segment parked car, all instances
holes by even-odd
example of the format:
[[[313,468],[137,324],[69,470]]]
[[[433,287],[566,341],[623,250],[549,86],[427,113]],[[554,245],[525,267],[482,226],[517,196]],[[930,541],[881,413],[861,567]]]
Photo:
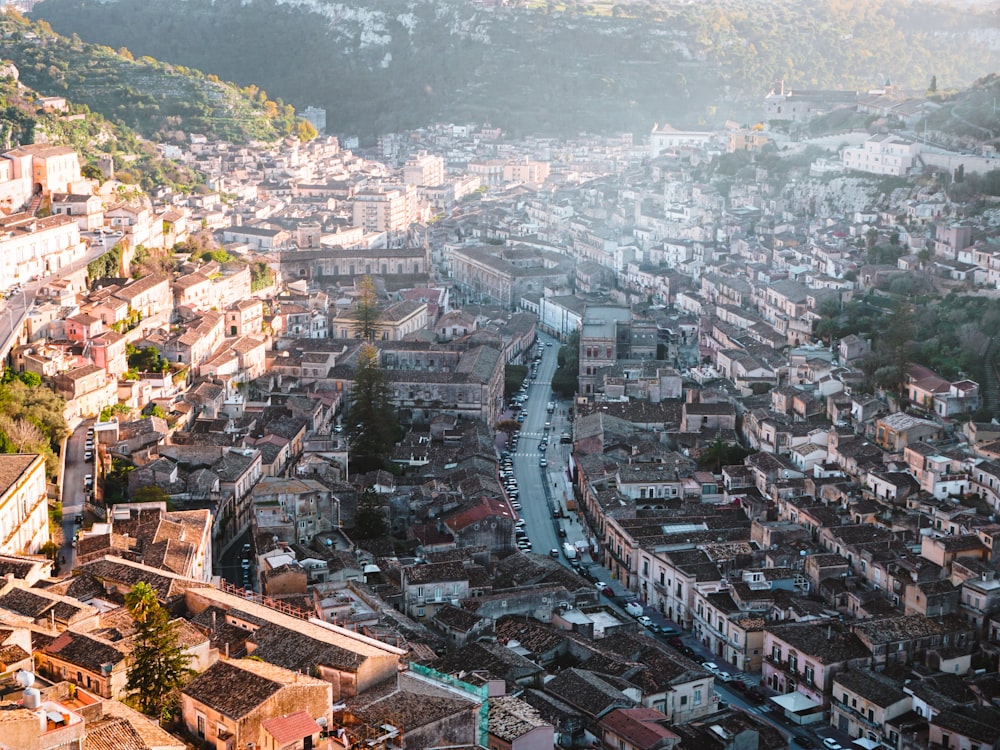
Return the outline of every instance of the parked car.
[[[717,664],[710,661],[700,663],[702,667],[713,674],[717,674],[720,670]]]
[[[559,556],[559,550],[556,548],[552,548],[549,553],[552,558],[558,558]]]
[[[667,626],[663,626],[660,633],[666,637],[679,637],[681,633],[675,628]]]
[[[842,745],[838,741],[833,738],[828,737],[823,739],[823,746],[829,750],[842,750]]]
[[[653,623],[652,619],[644,615],[637,618],[638,623],[646,627],[650,627]]]
[[[594,585],[597,590],[602,593],[606,593],[610,588],[608,584],[602,581],[596,581]]]
[[[815,742],[811,739],[807,737],[798,735],[792,735],[792,742],[800,747],[807,748],[815,748],[816,746]]]

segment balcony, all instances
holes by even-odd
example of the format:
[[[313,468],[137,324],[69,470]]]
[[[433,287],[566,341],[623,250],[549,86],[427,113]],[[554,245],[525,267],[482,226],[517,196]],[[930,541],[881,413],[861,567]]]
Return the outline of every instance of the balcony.
[[[848,705],[841,700],[832,697],[831,704],[843,713],[848,715],[860,723],[864,727],[881,732],[883,725],[870,719],[864,714]]]

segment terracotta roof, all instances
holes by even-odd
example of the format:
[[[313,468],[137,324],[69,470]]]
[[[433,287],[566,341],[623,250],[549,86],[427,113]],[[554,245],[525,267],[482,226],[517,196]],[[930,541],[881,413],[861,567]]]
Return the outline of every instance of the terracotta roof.
[[[6,493],[28,469],[35,460],[41,458],[36,454],[0,454],[0,495]]]
[[[219,661],[194,679],[182,692],[194,700],[232,719],[239,719],[247,715],[262,703],[276,694],[282,687],[280,682],[238,666],[236,662]]]
[[[126,654],[109,644],[88,636],[70,631],[65,631],[42,649],[46,654],[94,673],[99,673],[105,663],[114,665],[124,661]]]
[[[263,729],[268,732],[278,746],[283,746],[287,744],[321,732],[321,726],[305,711],[300,711],[295,713],[269,719],[262,722]]]
[[[678,735],[669,730],[666,726],[668,720],[666,716],[655,709],[642,707],[627,709],[617,709],[611,712],[600,721],[601,726],[616,734],[630,745],[638,750],[644,750],[650,748],[666,739],[679,739]]]
[[[517,697],[507,695],[489,698],[488,729],[490,734],[509,743],[513,742],[528,732],[538,727],[547,725],[538,712],[538,711]]]
[[[86,737],[83,746],[84,750],[149,750],[149,746],[130,723],[122,718],[112,718],[87,723]]]

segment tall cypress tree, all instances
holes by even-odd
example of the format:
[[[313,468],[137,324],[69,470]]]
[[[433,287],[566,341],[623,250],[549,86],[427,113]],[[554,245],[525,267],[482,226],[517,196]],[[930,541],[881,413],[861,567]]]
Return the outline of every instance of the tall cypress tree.
[[[128,690],[142,712],[152,716],[159,716],[169,710],[171,700],[184,685],[193,673],[189,666],[191,656],[180,647],[176,623],[171,621],[167,612],[157,601],[155,590],[146,582],[139,582],[126,594],[125,604],[135,623],[136,631],[131,657],[131,662],[127,670]]]
[[[350,400],[348,418],[353,430],[350,452],[351,467],[356,471],[365,472],[384,467],[390,457],[399,433],[398,419],[389,398],[389,388],[385,373],[380,367],[378,350],[373,344],[363,344],[359,353]]]
[[[368,341],[373,341],[377,338],[380,328],[379,322],[381,314],[375,285],[371,277],[366,275],[361,278],[358,283],[358,296],[353,303],[352,316],[354,320],[355,333],[358,337]]]

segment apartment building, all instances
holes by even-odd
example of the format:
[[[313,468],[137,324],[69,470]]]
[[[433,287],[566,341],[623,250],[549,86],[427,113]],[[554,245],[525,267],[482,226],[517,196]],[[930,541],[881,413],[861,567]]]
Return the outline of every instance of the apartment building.
[[[34,275],[54,275],[86,255],[86,246],[80,242],[79,227],[72,217],[64,215],[55,215],[39,218],[29,213],[17,213],[6,216],[0,215],[0,255],[5,261],[0,267],[0,286],[5,288],[16,283],[25,283]]]
[[[438,186],[443,184],[445,174],[443,157],[422,152],[408,158],[403,168],[403,183],[410,186]]]
[[[887,729],[886,722],[911,710],[911,699],[900,686],[880,673],[867,669],[851,669],[839,673],[833,680],[830,707],[830,725],[852,737],[862,737],[875,742],[883,742],[893,748],[898,747],[899,737],[897,732]]]
[[[0,454],[0,554],[10,555],[39,554],[43,545],[50,540],[49,529],[45,471],[45,463],[42,456],[35,454]]]
[[[353,226],[363,227],[366,232],[404,232],[421,217],[418,208],[418,194],[416,189],[411,183],[396,187],[380,187],[358,191],[353,197]]]

